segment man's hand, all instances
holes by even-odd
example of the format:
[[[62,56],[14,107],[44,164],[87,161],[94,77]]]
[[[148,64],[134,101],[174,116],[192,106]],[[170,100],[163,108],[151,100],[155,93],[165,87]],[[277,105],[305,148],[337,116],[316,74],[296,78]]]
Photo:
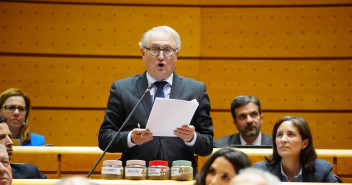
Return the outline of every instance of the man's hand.
[[[176,128],[178,129],[174,130],[174,134],[182,139],[186,142],[188,142],[192,141],[193,138],[195,134],[195,127],[191,125],[184,125],[180,128]]]
[[[145,143],[153,139],[153,135],[150,131],[149,129],[133,129],[132,132],[131,138],[133,143],[137,144],[135,145],[140,145]]]

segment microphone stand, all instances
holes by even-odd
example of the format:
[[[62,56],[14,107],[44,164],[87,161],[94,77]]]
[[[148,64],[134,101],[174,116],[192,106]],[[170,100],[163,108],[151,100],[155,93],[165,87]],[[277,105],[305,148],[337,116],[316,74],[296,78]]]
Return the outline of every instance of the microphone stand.
[[[121,126],[120,129],[119,129],[114,137],[110,142],[98,160],[90,171],[87,176],[88,179],[92,173],[103,157],[107,151],[110,147],[113,142],[121,131],[125,126],[135,111],[137,107],[141,102],[146,94],[150,91],[153,85],[153,84],[149,86],[144,93],[135,106],[129,115]]]

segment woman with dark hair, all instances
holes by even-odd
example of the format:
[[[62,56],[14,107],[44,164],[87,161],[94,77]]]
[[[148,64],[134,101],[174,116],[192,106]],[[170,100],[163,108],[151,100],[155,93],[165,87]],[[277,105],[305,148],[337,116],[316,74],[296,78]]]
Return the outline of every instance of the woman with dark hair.
[[[39,146],[45,144],[44,136],[32,133],[29,128],[29,123],[28,119],[31,106],[30,100],[28,96],[20,90],[16,88],[10,88],[2,93],[0,96],[0,115],[7,117],[7,123],[12,134],[12,138],[21,140],[21,146]]]
[[[308,124],[303,118],[292,116],[285,116],[279,120],[274,126],[272,138],[273,138],[273,155],[270,157],[265,157],[266,161],[255,163],[254,167],[268,171],[277,176],[281,181],[286,182],[339,182],[337,177],[332,172],[333,165],[329,162],[317,159],[317,155],[314,148],[311,133]]]
[[[251,166],[251,162],[247,155],[240,151],[232,148],[224,148],[217,151],[210,156],[206,161],[203,166],[201,170],[197,175],[195,185],[225,185],[229,184],[232,178],[238,174],[240,170],[245,168]]]

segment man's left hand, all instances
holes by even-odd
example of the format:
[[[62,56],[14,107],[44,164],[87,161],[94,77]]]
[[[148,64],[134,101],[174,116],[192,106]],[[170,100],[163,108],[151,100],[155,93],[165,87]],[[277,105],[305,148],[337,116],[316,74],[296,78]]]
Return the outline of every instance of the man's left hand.
[[[195,133],[195,127],[191,125],[184,125],[180,128],[176,128],[178,129],[174,130],[174,134],[182,139],[186,142],[188,142],[192,141],[193,138]]]

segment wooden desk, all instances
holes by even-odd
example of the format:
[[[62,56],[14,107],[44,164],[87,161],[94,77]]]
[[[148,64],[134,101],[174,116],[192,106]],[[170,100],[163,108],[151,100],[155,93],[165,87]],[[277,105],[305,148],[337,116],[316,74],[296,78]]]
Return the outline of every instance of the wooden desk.
[[[193,185],[195,181],[183,181],[163,180],[90,180],[90,181],[100,185],[113,185],[117,184],[122,185],[138,185],[142,184],[151,185],[165,185],[169,184],[170,185]],[[53,185],[61,179],[47,179],[43,180],[39,179],[15,179],[12,181],[12,185],[34,185],[32,184],[39,185]],[[334,183],[302,183],[286,182],[281,183],[284,185],[291,185],[295,184],[304,185],[321,185],[336,184]],[[349,184],[347,183],[342,183],[342,185]]]
[[[97,147],[31,147],[15,146],[11,162],[34,164],[46,175],[48,179],[56,179],[68,176],[77,175],[86,176],[100,156],[103,152]],[[317,149],[318,158],[331,162],[333,165],[333,172],[341,178],[345,182],[352,182],[352,150],[339,150]],[[270,156],[272,153],[272,149],[237,148],[248,155],[252,163],[252,164],[261,161],[265,161],[264,156]],[[91,178],[100,179],[102,161],[119,159],[121,157],[121,153],[107,153],[93,172]],[[200,170],[208,156],[203,157],[198,155],[198,170]],[[214,148],[213,153],[220,149]]]
[[[167,184],[180,185],[193,185],[195,181],[184,181],[164,180],[101,180],[93,179],[95,180],[90,180],[90,181],[100,185],[113,185],[117,184],[122,185],[138,185],[142,184],[149,185],[163,185]],[[61,179],[47,179],[43,180],[39,179],[13,179],[12,185],[34,185],[32,184],[39,185],[53,185]]]
[[[13,151],[11,162],[18,163],[35,164],[46,175],[48,179],[53,179],[60,178],[65,176],[80,175],[87,175],[91,168],[92,168],[103,152],[97,147],[58,147],[36,146],[14,146]],[[106,153],[99,164],[98,164],[91,177],[94,178],[100,178],[102,163],[105,160],[115,160],[121,158],[121,153]]]

